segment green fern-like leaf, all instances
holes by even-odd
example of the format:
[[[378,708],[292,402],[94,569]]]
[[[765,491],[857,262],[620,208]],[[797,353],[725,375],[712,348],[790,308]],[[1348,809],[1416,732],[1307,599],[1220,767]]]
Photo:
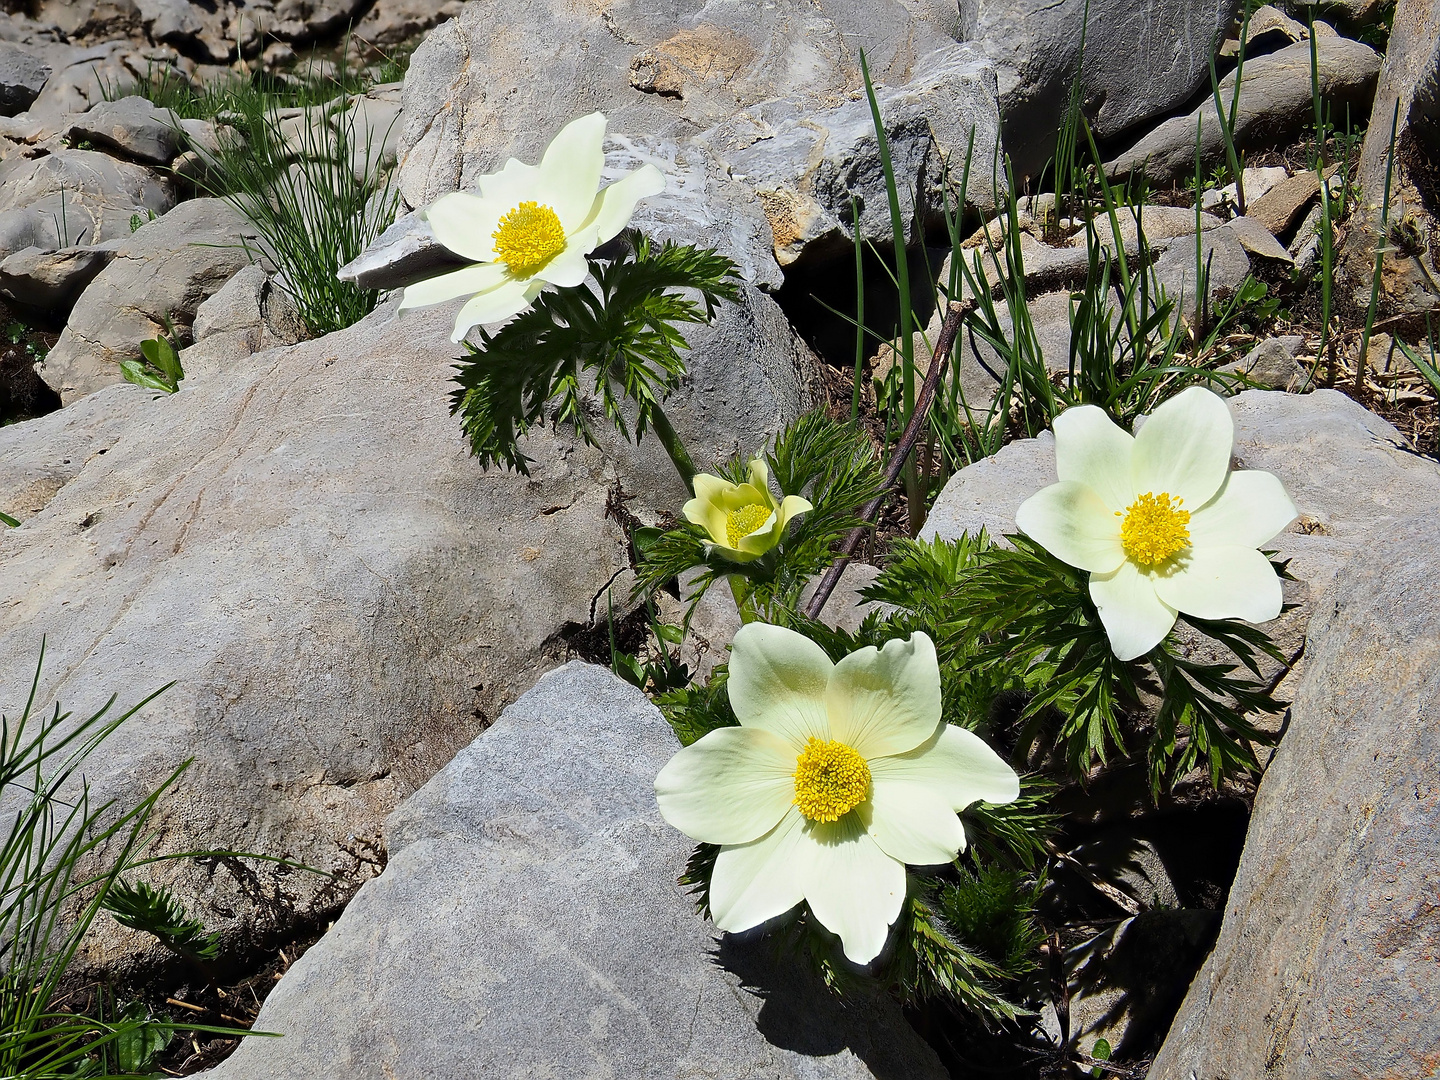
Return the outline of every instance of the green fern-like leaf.
[[[165,887],[155,888],[141,881],[133,885],[118,878],[104,897],[103,905],[122,925],[151,934],[165,947],[188,959],[206,961],[215,959],[219,953],[219,934],[206,932],[201,921],[190,916],[181,903]]]
[[[680,327],[712,321],[720,302],[738,300],[740,284],[733,262],[713,251],[667,242],[658,245],[631,229],[617,239],[623,253],[613,260],[589,258],[594,285],[543,291],[530,308],[494,333],[480,330],[480,340],[457,365],[457,388],[451,395],[452,413],[459,415],[473,454],[486,466],[497,463],[527,474],[527,459],[517,446],[521,436],[551,413],[555,420],[573,424],[586,442],[594,442],[584,398],[592,392],[604,415],[625,438],[637,440],[653,425],[656,407],[677,387],[686,370],[681,353],[687,346]],[[636,406],[633,433],[624,414],[626,398]]]

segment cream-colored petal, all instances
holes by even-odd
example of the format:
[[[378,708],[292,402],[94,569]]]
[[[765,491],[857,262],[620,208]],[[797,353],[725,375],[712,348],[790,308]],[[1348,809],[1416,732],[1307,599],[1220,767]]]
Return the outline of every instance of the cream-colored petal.
[[[1191,542],[1197,547],[1242,546],[1258,548],[1278,535],[1298,516],[1298,512],[1280,480],[1272,474],[1260,471],[1230,472],[1216,496],[1201,508],[1192,512],[1189,524]]]
[[[977,802],[1006,804],[1019,796],[1019,778],[1014,769],[974,732],[948,724],[942,724],[930,740],[908,753],[870,759],[869,764],[874,785],[901,785],[925,788],[944,801],[949,809],[960,811]]]
[[[1114,423],[1101,408],[1090,404],[1068,408],[1054,420],[1057,476],[1060,481],[1075,481],[1092,489],[1111,511],[1124,511],[1134,500],[1135,493],[1132,488],[1131,461],[1134,437]]]
[[[1157,593],[1152,577],[1139,570],[1133,563],[1126,559],[1117,570],[1108,575],[1092,574],[1089,583],[1090,596],[1096,605],[1114,653],[1120,660],[1131,660],[1148,652],[1162,641],[1173,626],[1176,618],[1176,610],[1162,602]]]
[[[1017,527],[1062,561],[1081,569],[1104,573],[1112,571],[1126,558],[1120,536],[1121,519],[1092,488],[1075,481],[1063,481],[1043,489],[1025,501],[1016,513]]]
[[[750,929],[793,908],[805,897],[800,875],[804,849],[813,846],[805,833],[803,816],[793,807],[771,831],[759,839],[744,845],[722,847],[717,857],[710,884],[711,917],[717,928],[729,932],[739,932]]]
[[[820,646],[793,630],[754,621],[740,628],[732,643],[727,688],[732,708],[741,725],[760,727],[782,736],[799,754],[811,736],[827,742],[831,737],[825,702],[826,690],[834,666]]]
[[[796,495],[787,495],[781,502],[778,512],[779,522],[779,527],[782,531],[795,516],[813,510],[813,506],[808,500]]]
[[[659,194],[665,187],[664,176],[652,165],[646,164],[601,191],[591,219],[596,231],[596,244],[602,244],[619,234],[629,223],[639,200]]]
[[[727,541],[726,528],[726,513],[717,500],[718,487],[727,483],[719,478],[705,474],[697,474],[693,479],[696,496],[685,503],[682,511],[687,520],[703,528],[714,542],[724,545]]]
[[[589,215],[594,204],[604,163],[603,142],[607,120],[602,113],[595,112],[571,121],[551,141],[540,163],[533,198],[555,210],[567,234],[580,229]]]
[[[495,259],[493,234],[498,227],[499,218],[510,209],[490,199],[463,192],[454,192],[441,197],[424,210],[424,216],[440,244],[464,258],[489,263]]]
[[[1283,587],[1272,565],[1264,555],[1253,547],[1193,547],[1177,561],[1177,567],[1169,573],[1155,576],[1155,589],[1162,602],[1187,614],[1204,619],[1238,618],[1254,623],[1262,623],[1278,617],[1283,603]]]
[[[697,841],[720,845],[749,843],[770,831],[793,803],[796,756],[789,744],[775,734],[758,728],[730,727],[711,731],[693,744],[680,750],[661,771],[655,781],[657,800],[663,818],[674,827]]]
[[[1184,509],[1192,511],[1202,506],[1216,494],[1227,474],[1233,445],[1234,423],[1228,406],[1222,398],[1203,387],[1192,387],[1171,398],[1158,407],[1136,435],[1132,458],[1132,483],[1135,493],[1166,493],[1184,501]]]
[[[470,296],[496,288],[505,282],[509,276],[501,264],[483,263],[457,269],[406,286],[399,309],[403,311],[445,302],[464,296]]]
[[[454,342],[461,342],[470,329],[477,325],[499,322],[523,311],[530,306],[532,297],[528,296],[525,282],[508,277],[499,286],[475,296],[463,306],[458,314],[452,336]]]
[[[873,782],[870,801],[857,809],[880,849],[899,862],[917,866],[939,865],[952,861],[965,846],[964,831],[956,811],[927,786],[876,778]]]
[[[805,832],[812,842],[796,850],[805,899],[821,924],[840,937],[844,953],[851,962],[861,965],[869,964],[884,948],[890,927],[898,916],[905,898],[906,882],[904,865],[886,854],[866,830],[858,815],[852,813],[831,824],[808,824]]]
[[[589,272],[589,266],[586,256],[588,249],[583,245],[568,242],[565,248],[531,276],[562,288],[578,286],[585,280]]]
[[[773,511],[765,521],[755,530],[739,539],[738,546],[740,550],[757,555],[763,554],[776,546],[780,538],[780,532],[777,515]]]
[[[853,652],[834,666],[825,695],[833,738],[851,747],[866,759],[910,751],[932,737],[941,718],[941,690],[938,663],[933,642],[924,632],[916,632],[907,639],[891,639],[880,650],[870,646]]]

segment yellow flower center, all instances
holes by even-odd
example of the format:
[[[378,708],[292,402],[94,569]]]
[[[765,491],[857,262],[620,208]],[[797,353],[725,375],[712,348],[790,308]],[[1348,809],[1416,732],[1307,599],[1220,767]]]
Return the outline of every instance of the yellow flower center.
[[[1190,513],[1180,508],[1183,500],[1179,498],[1172,500],[1168,493],[1155,494],[1148,492],[1139,496],[1123,515],[1121,530],[1122,546],[1127,556],[1142,567],[1148,568],[1161,564],[1190,545],[1190,534],[1187,526],[1190,520]]]
[[[524,201],[500,218],[497,229],[492,233],[497,260],[506,264],[511,273],[517,277],[529,277],[542,268],[566,247],[566,239],[564,230],[556,213],[550,206],[533,201]]]
[[[794,779],[795,797],[793,801],[807,819],[818,822],[834,822],[865,800],[869,793],[871,774],[866,761],[856,750],[839,741],[824,741],[811,737],[798,758]]]
[[[738,544],[739,540],[753,533],[767,521],[771,513],[769,508],[761,504],[752,503],[728,511],[726,517],[726,535],[728,547],[735,548]]]

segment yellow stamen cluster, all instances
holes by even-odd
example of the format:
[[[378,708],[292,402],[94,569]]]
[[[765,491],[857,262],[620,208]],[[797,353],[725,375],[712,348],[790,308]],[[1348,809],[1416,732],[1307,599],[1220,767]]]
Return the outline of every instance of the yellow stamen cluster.
[[[511,273],[518,277],[529,277],[542,268],[566,247],[566,237],[559,218],[551,207],[534,201],[524,201],[500,218],[497,229],[492,233],[497,260],[506,264]]]
[[[751,534],[761,527],[771,515],[770,509],[764,505],[751,503],[728,511],[726,515],[726,535],[728,547],[735,548],[742,538]]]
[[[793,801],[807,819],[818,822],[834,822],[867,798],[871,781],[871,774],[866,761],[856,750],[839,741],[824,741],[811,737],[798,758],[794,779],[795,797]]]
[[[1139,496],[1123,515],[1121,526],[1121,542],[1126,555],[1137,564],[1147,569],[1163,563],[1190,545],[1190,534],[1187,526],[1190,520],[1189,512],[1181,509],[1182,499],[1176,498],[1172,501],[1168,493],[1155,494],[1148,492]]]

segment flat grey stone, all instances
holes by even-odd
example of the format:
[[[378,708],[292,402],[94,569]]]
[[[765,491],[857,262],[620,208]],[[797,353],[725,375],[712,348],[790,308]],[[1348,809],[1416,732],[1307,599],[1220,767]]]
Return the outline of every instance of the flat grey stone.
[[[644,1080],[691,1076],[790,1078],[944,1077],[940,1064],[889,999],[862,1001],[842,1010],[798,959],[776,964],[761,943],[720,942],[676,881],[693,844],[661,820],[652,794],[654,777],[680,745],[643,693],[604,669],[576,662],[549,674],[392,816],[386,825],[391,858],[384,873],[362,889],[333,928],[294,965],[269,996],[256,1025],[285,1037],[247,1040],[210,1077],[301,1080],[334,1076],[337,1067],[354,1080],[430,1080],[435,1077],[620,1076]]]
[[[87,140],[103,149],[145,164],[169,165],[181,148],[180,120],[172,111],[158,108],[144,97],[128,96],[115,100],[101,102],[71,122],[65,134],[72,141]]]
[[[1440,968],[1435,959],[1437,928],[1435,851],[1440,847],[1440,714],[1440,596],[1433,586],[1440,574],[1440,553],[1433,541],[1434,509],[1418,507],[1374,530],[1370,542],[1348,563],[1308,626],[1307,666],[1291,709],[1291,722],[1257,792],[1249,831],[1216,946],[1193,983],[1149,1075],[1156,1080],[1210,1080],[1237,1075],[1299,1080],[1434,1076],[1440,1040],[1434,1005],[1440,998]]]
[[[67,312],[80,292],[101,272],[114,256],[114,250],[106,244],[92,247],[73,247],[56,250],[28,247],[12,254],[0,261],[0,294],[17,303],[46,311],[52,314]]]
[[[1303,373],[1296,359],[1305,343],[1303,337],[1292,335],[1268,338],[1259,343],[1241,359],[1220,369],[1245,375],[1265,389],[1284,390],[1297,384]]]
[[[1237,148],[1249,150],[1283,146],[1313,122],[1309,41],[1251,60],[1244,67],[1234,132]],[[1202,168],[1208,169],[1224,160],[1222,128],[1212,98],[1208,98],[1190,114],[1165,121],[1104,167],[1113,178],[1142,172],[1155,184],[1187,183],[1194,177],[1197,133],[1200,139]],[[1317,62],[1321,100],[1332,116],[1362,115],[1369,111],[1382,59],[1370,46],[1344,38],[1317,36]],[[1220,82],[1221,99],[1228,103],[1233,95],[1234,72]]]

